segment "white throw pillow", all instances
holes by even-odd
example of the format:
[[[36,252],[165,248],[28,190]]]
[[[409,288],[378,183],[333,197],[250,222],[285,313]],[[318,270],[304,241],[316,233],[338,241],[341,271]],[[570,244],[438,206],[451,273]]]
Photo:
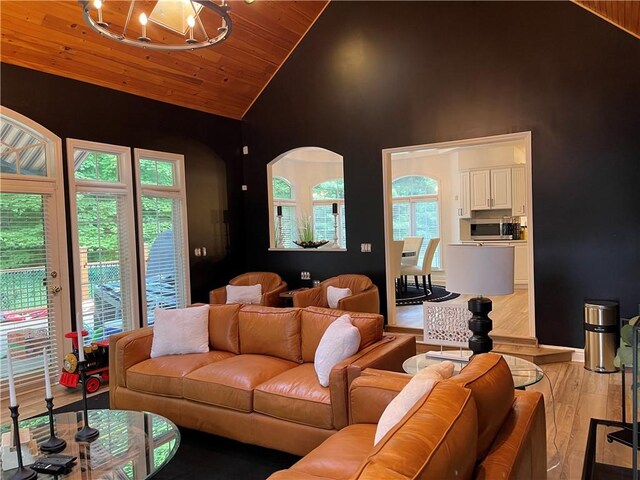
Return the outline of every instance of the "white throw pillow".
[[[226,290],[227,297],[226,304],[261,304],[262,287],[259,283],[255,285],[247,286],[241,286],[227,285]]]
[[[328,387],[330,374],[333,367],[341,361],[357,353],[360,343],[361,337],[358,328],[352,325],[351,317],[347,314],[341,316],[331,323],[325,332],[319,344],[315,354],[314,367],[320,384],[324,387]]]
[[[418,372],[400,392],[388,405],[384,411],[378,423],[374,441],[374,446],[400,421],[415,404],[415,403],[427,393],[430,392],[438,381],[451,377],[454,369],[453,363],[449,361],[444,362],[428,367]]]
[[[207,353],[209,349],[209,336],[208,327],[209,305],[181,309],[174,309],[166,310],[159,308],[154,309],[154,317],[153,337],[151,353],[151,358],[163,356],[196,353]]]
[[[347,297],[352,295],[352,291],[348,288],[340,288],[331,286],[327,286],[327,300],[329,307],[334,309],[338,307],[338,303],[342,298]]]

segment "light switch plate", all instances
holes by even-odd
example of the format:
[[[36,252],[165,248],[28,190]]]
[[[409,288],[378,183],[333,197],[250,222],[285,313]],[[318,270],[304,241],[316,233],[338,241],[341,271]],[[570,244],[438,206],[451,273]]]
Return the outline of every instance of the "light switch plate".
[[[243,192],[244,191],[247,191],[248,189],[247,185],[245,185],[243,184],[241,188]]]
[[[371,243],[361,243],[361,252],[364,253],[371,253]]]

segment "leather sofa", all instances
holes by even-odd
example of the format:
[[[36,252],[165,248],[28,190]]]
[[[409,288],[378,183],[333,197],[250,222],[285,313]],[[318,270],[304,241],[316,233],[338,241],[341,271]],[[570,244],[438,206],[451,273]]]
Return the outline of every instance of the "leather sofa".
[[[475,357],[458,375],[438,383],[432,391],[421,398],[396,426],[374,446],[376,425],[384,409],[408,381],[407,375],[371,370],[367,370],[350,385],[350,425],[336,433],[290,468],[273,474],[269,480],[316,480],[339,479],[377,480],[384,479],[487,479],[541,480],[546,478],[546,435],[544,401],[540,392],[514,391],[512,378],[506,362],[497,354],[483,354]]]
[[[150,358],[153,335],[152,327],[110,336],[110,405],[111,409],[144,410],[160,414],[181,426],[299,455],[304,455],[348,424],[348,389],[351,382],[367,367],[400,371],[403,360],[415,354],[415,337],[402,335],[383,335],[383,317],[375,314],[351,313],[353,324],[360,330],[361,338],[360,351],[332,368],[329,387],[322,387],[318,382],[313,363],[316,349],[327,327],[344,312],[320,308],[275,308],[252,305],[210,305],[209,330],[210,352]]]
[[[329,307],[327,299],[327,287],[332,286],[338,288],[349,288],[352,293],[350,296],[340,299],[337,305],[337,309],[352,312],[360,312],[379,313],[380,309],[379,293],[378,289],[367,276],[356,274],[343,274],[325,280],[317,287],[295,292],[293,296],[293,306],[298,307],[316,306],[321,307]]]
[[[260,305],[277,307],[281,305],[281,300],[279,295],[287,290],[287,285],[278,274],[270,272],[249,272],[235,277],[229,281],[229,285],[240,286],[251,286],[259,284],[262,286],[262,292]],[[226,287],[221,287],[210,291],[209,296],[209,304],[226,304],[227,298]]]

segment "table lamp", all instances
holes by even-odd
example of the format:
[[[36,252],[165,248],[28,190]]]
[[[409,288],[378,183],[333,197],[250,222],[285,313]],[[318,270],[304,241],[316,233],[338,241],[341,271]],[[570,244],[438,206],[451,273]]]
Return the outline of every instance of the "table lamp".
[[[492,322],[488,315],[492,310],[492,301],[483,295],[504,295],[513,293],[514,281],[514,247],[503,245],[488,245],[476,244],[472,245],[456,244],[450,244],[447,249],[446,280],[446,289],[451,292],[478,295],[468,301],[468,307],[473,315],[469,322],[469,329],[473,334],[469,341],[469,347],[473,354],[485,353],[491,351],[493,347],[492,339],[487,335],[492,329]]]

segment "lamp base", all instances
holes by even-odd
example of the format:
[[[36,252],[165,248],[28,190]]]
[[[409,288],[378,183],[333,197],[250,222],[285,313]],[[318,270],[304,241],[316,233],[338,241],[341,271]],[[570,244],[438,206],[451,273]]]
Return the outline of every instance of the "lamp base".
[[[40,450],[47,453],[56,453],[62,451],[66,446],[66,440],[62,439],[55,436],[51,436],[47,441],[40,445]]]
[[[471,349],[474,355],[489,352],[493,349],[493,340],[487,335],[492,329],[492,320],[488,317],[488,313],[492,311],[492,301],[485,297],[472,298],[468,302],[468,309],[472,312],[473,316],[469,321],[469,329],[473,334],[468,343],[470,351]]]
[[[28,467],[19,467],[15,473],[11,476],[9,480],[29,480],[37,478],[37,472]]]
[[[85,425],[81,430],[76,433],[75,438],[76,441],[89,442],[93,441],[95,439],[99,436],[99,431],[96,429]]]

